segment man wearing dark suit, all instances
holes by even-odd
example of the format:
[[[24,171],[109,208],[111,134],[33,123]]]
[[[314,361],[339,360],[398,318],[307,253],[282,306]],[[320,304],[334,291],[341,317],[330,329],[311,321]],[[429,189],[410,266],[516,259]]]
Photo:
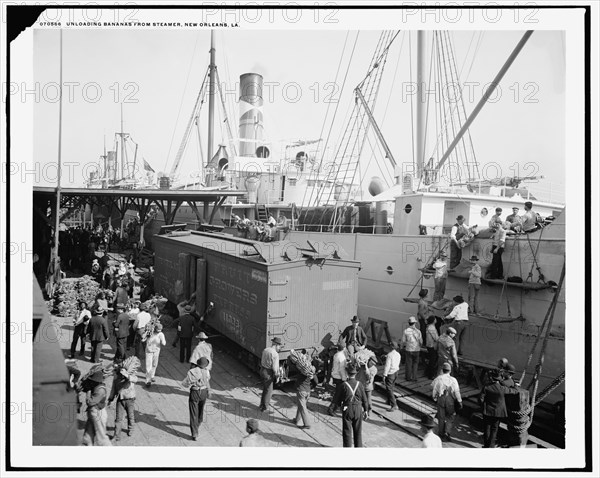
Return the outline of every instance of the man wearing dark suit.
[[[367,338],[366,334],[362,328],[359,324],[359,320],[357,316],[354,316],[351,321],[352,323],[351,325],[345,328],[341,335],[341,338],[344,342],[348,351],[352,355],[357,351],[359,347],[363,347],[367,343]]]
[[[125,304],[119,302],[116,306],[117,314],[118,314],[114,323],[113,322],[116,340],[116,350],[114,360],[124,360],[126,357],[126,344],[129,334],[129,325],[130,317],[125,311]]]
[[[106,318],[106,311],[102,306],[98,306],[92,312],[92,317],[90,320],[88,328],[92,347],[91,357],[91,361],[95,363],[99,362],[101,353],[102,345],[103,342],[109,338],[109,330]]]
[[[186,305],[184,308],[184,314],[179,317],[175,322],[180,338],[180,363],[189,362],[191,355],[191,348],[192,338],[194,335],[196,322],[193,316],[191,315],[192,309],[192,305]]]
[[[338,383],[332,403],[336,406],[341,406],[342,410],[343,430],[342,428],[343,446],[346,447],[362,447],[362,420],[368,418],[370,408],[364,387],[356,378],[357,370],[355,366],[351,365],[348,369],[348,380],[344,382]]]
[[[517,389],[508,387],[502,383],[504,377],[499,374],[490,377],[490,382],[483,387],[480,397],[480,402],[482,405],[482,411],[484,423],[484,448],[494,448],[496,445],[496,439],[501,419],[506,418],[508,415],[505,400],[505,395],[514,394],[519,393]]]

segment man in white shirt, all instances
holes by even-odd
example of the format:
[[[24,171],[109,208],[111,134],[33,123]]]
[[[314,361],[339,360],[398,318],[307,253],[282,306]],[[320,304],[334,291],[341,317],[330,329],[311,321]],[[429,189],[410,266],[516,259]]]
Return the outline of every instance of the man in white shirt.
[[[456,407],[462,410],[462,401],[460,393],[459,385],[456,379],[450,375],[451,365],[447,362],[442,365],[443,373],[434,379],[432,383],[432,398],[437,404],[438,430],[438,435],[443,439],[451,442],[451,433],[454,420],[456,416]]]
[[[482,273],[481,268],[478,263],[478,257],[475,255],[473,255],[470,260],[472,266],[469,272],[470,273],[469,278],[468,289],[469,293],[468,298],[468,303],[473,313],[477,313],[479,309],[478,302],[478,296],[481,285],[481,275]]]
[[[388,411],[393,411],[398,409],[395,394],[394,395],[395,384],[400,365],[401,359],[398,349],[399,348],[397,342],[391,342],[392,350],[387,355],[383,374],[384,382],[388,396],[388,400],[390,407]]]
[[[416,326],[416,317],[409,317],[409,327],[405,329],[402,337],[401,344],[402,349],[405,351],[405,380],[410,381],[417,381],[417,371],[419,360],[420,351],[423,344],[422,336],[420,331]]]
[[[502,256],[505,249],[505,245],[508,227],[500,221],[496,223],[495,231],[492,237],[492,242],[493,246],[491,251],[493,256],[489,271],[489,278],[494,279],[504,279]]]
[[[265,411],[269,408],[274,385],[279,379],[279,352],[284,345],[280,337],[274,337],[272,340],[272,346],[264,349],[262,353],[260,374],[263,381],[263,390],[261,398],[260,409],[261,411]]]
[[[148,307],[147,303],[141,303],[140,308],[141,312],[137,316],[136,322],[133,327],[136,329],[135,348],[135,354],[141,361],[142,357],[142,341],[144,334],[146,326],[151,320],[151,316],[148,312]]]
[[[435,271],[434,275],[434,279],[435,289],[433,299],[434,302],[440,300],[444,298],[446,286],[446,282],[448,275],[448,266],[446,261],[447,257],[446,253],[442,251],[432,266]]]
[[[434,427],[435,427],[435,423],[433,417],[429,415],[424,415],[421,421],[422,430],[425,434],[422,440],[422,448],[442,448],[442,442],[439,436],[432,432]]]
[[[502,214],[502,208],[498,207],[495,210],[495,214],[490,218],[489,223],[489,227],[491,228],[495,227],[496,222],[498,221],[502,222],[501,216]]]
[[[334,356],[332,360],[332,368],[331,375],[333,379],[333,385],[337,388],[338,384],[346,381],[348,377],[346,369],[347,362],[347,358],[345,352],[345,348],[343,343],[339,342],[337,346],[337,352]],[[328,414],[334,416],[338,407],[332,401],[328,408]]]
[[[466,303],[461,295],[456,295],[453,300],[456,304],[451,313],[444,317],[447,319],[454,319],[450,324],[456,331],[457,353],[458,355],[462,355],[462,351],[461,346],[463,337],[466,329],[469,324],[468,311],[469,305]]]

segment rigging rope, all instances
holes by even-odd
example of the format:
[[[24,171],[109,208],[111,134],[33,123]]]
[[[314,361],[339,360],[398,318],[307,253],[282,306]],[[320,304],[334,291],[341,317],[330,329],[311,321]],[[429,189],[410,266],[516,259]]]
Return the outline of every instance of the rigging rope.
[[[185,93],[187,89],[188,84],[192,68],[195,63],[194,60],[200,34],[197,34],[195,43],[193,51],[192,56],[188,70],[180,104],[170,143],[168,151],[165,159],[165,163],[163,168],[165,171],[170,157],[170,153],[173,143],[174,138],[184,101]]]

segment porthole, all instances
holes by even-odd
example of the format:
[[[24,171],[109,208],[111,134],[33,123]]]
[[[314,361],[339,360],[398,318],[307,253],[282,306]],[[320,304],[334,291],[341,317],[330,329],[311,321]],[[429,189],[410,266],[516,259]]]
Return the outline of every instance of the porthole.
[[[483,207],[480,214],[481,214],[481,217],[486,217],[488,214],[488,209],[484,207]]]
[[[408,214],[412,211],[412,205],[408,204],[407,204],[404,209],[405,213]]]

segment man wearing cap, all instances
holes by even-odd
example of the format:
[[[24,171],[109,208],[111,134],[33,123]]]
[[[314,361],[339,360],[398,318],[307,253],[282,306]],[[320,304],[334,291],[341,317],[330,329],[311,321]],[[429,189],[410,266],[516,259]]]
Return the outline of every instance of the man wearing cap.
[[[495,210],[495,214],[490,218],[489,222],[489,226],[490,228],[494,228],[497,221],[502,222],[501,216],[502,214],[502,208],[498,206]]]
[[[469,324],[468,311],[469,305],[466,303],[461,295],[456,295],[453,300],[456,304],[451,312],[444,319],[453,319],[451,323],[452,326],[456,332],[457,337],[456,339],[457,343],[458,355],[462,355],[462,344],[465,331]]]
[[[362,447],[362,420],[368,418],[370,409],[365,391],[363,385],[356,379],[357,371],[355,365],[350,365],[348,369],[348,380],[337,385],[333,401],[337,407],[342,406],[342,416],[343,426],[342,430],[343,442],[343,447]]]
[[[129,333],[126,344],[126,350],[129,350],[135,343],[135,338],[138,331],[133,327],[138,325],[136,323],[137,317],[140,312],[140,308],[141,302],[138,300],[134,300],[128,312],[129,318],[130,318],[129,323]]]
[[[451,367],[450,363],[446,362],[442,366],[442,374],[435,378],[432,383],[432,397],[437,405],[438,431],[438,435],[442,438],[450,441],[452,428],[456,414],[456,407],[462,410],[462,400],[457,379],[450,375]]]
[[[201,357],[205,357],[210,361],[206,369],[210,371],[212,369],[213,359],[213,350],[211,344],[207,343],[208,336],[204,332],[200,332],[198,336],[199,342],[192,352],[190,360],[190,367],[193,367]]]
[[[362,348],[366,345],[367,339],[366,334],[362,328],[359,324],[359,320],[357,316],[353,316],[351,321],[351,325],[345,328],[341,335],[341,339],[343,340],[350,355],[353,355],[358,349]]]
[[[130,372],[124,365],[116,365],[111,391],[108,400],[108,406],[116,398],[117,398],[115,420],[115,428],[113,438],[116,441],[120,441],[123,419],[127,416],[128,426],[127,433],[130,437],[133,432],[135,424],[135,413],[134,408],[136,396],[135,382],[139,381],[134,371]],[[134,357],[132,360],[138,360]]]
[[[202,356],[197,363],[197,367],[190,369],[182,383],[183,388],[190,388],[190,393],[188,402],[189,406],[190,422],[191,435],[193,440],[196,441],[198,436],[198,430],[203,420],[204,410],[205,404],[208,398],[210,390],[210,373],[206,368],[209,360]]]
[[[516,231],[520,230],[521,224],[521,218],[518,213],[520,208],[516,206],[512,208],[512,212],[513,213],[508,216],[507,216],[506,220],[510,225],[510,229]]]
[[[420,330],[417,329],[416,324],[417,322],[415,317],[411,316],[408,320],[409,325],[404,331],[401,341],[401,347],[405,352],[405,380],[410,381],[417,381],[417,373],[420,351],[423,344],[422,336]]]
[[[107,340],[109,336],[109,330],[106,318],[106,310],[101,306],[97,306],[92,312],[92,318],[91,318],[88,326],[88,330],[90,337],[92,349],[91,352],[91,362],[96,363],[100,362],[101,351],[103,342]]]
[[[279,352],[284,344],[279,336],[272,339],[272,346],[264,349],[262,353],[260,374],[263,381],[263,390],[259,409],[264,412],[270,407],[271,397],[273,390],[274,383],[279,380],[280,373],[279,370]]]
[[[398,409],[395,394],[394,395],[395,384],[401,360],[398,350],[398,344],[394,340],[391,344],[392,349],[390,351],[386,356],[386,360],[383,373],[384,382],[388,397],[387,397],[390,407],[388,411],[393,411]]]
[[[435,423],[433,417],[429,415],[424,415],[421,421],[422,430],[425,434],[422,440],[422,448],[442,448],[442,442],[439,436],[433,432],[433,428],[435,427]]]
[[[191,345],[195,330],[195,322],[194,318],[191,314],[192,310],[192,306],[188,304],[184,308],[184,314],[174,321],[174,324],[177,328],[180,340],[180,362],[183,363],[190,360],[191,354]]]
[[[255,419],[248,419],[246,426],[246,432],[249,434],[241,440],[239,446],[242,447],[267,447],[271,446],[264,438],[261,434],[259,430],[259,421]]]
[[[107,395],[106,387],[104,383],[103,370],[99,369],[82,382],[80,390],[86,393],[87,415],[87,421],[85,427],[82,444],[86,446],[111,446],[111,443],[106,433],[107,419],[106,405]]]
[[[126,344],[129,333],[129,323],[130,317],[125,311],[125,304],[121,303],[116,304],[117,313],[116,318],[113,324],[116,341],[116,350],[114,360],[116,361],[125,359],[126,355]]]
[[[478,262],[478,256],[474,255],[470,258],[471,265],[468,286],[468,304],[471,309],[472,313],[477,313],[479,309],[478,300],[478,296],[481,285],[481,268]]]
[[[451,256],[450,269],[454,268],[459,264],[462,258],[462,250],[459,245],[459,240],[464,236],[469,233],[469,226],[465,223],[465,219],[463,215],[458,215],[456,219],[457,222],[453,225],[450,234]]]
[[[453,364],[457,372],[459,368],[458,358],[454,338],[456,335],[456,330],[452,327],[448,327],[444,333],[439,338],[437,343],[438,365],[438,370],[437,374],[439,375],[443,372],[442,365],[447,362]]]
[[[446,253],[442,251],[439,256],[433,264],[432,267],[435,271],[434,276],[435,291],[434,292],[433,301],[437,301],[443,299],[445,294],[446,285],[446,281],[448,276],[448,266],[446,261],[447,257]]]

